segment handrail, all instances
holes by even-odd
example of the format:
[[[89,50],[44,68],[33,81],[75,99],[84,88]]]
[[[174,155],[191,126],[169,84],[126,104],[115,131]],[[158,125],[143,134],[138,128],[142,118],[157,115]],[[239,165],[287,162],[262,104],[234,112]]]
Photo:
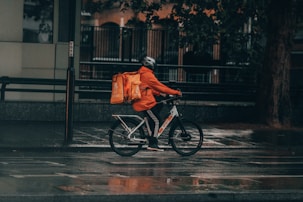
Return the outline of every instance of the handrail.
[[[9,88],[6,86],[14,84],[31,85],[36,85],[57,86],[66,86],[66,79],[59,79],[37,78],[28,78],[12,77],[2,76],[0,78],[1,90],[1,94],[0,101],[4,101],[5,99],[5,92],[9,91],[12,92],[30,92],[51,93],[63,93],[67,92],[65,90],[53,89],[54,88],[47,89],[25,88]],[[101,92],[108,93],[110,92],[108,88],[105,87],[108,86],[103,84],[111,84],[111,81],[105,80],[75,80],[75,86],[78,87],[94,87],[99,86],[98,90],[92,89],[83,89],[75,90],[75,93],[88,92]],[[103,88],[99,88],[103,86],[105,86]]]
[[[225,95],[229,96],[228,100],[229,99],[240,99],[236,96],[233,98],[233,94],[234,95],[240,95],[244,101],[253,101],[254,96],[256,91],[256,87],[252,85],[246,84],[208,84],[194,83],[172,82],[163,82],[173,88],[178,88],[182,89],[183,94],[196,99],[204,99],[208,100],[215,96]],[[1,89],[1,96],[0,101],[5,101],[5,92],[25,92],[48,93],[64,93],[67,91],[63,89],[53,89],[54,86],[66,86],[66,79],[58,79],[36,78],[30,78],[8,77],[4,76],[0,77]],[[105,94],[110,95],[111,91],[111,80],[89,80],[75,79],[75,87],[77,87],[74,92],[78,94],[85,93],[101,93]],[[47,89],[28,88],[22,87],[8,88],[8,86],[13,84],[32,85],[48,85],[52,87]]]
[[[239,101],[254,102],[256,98],[257,86],[253,84],[249,83],[221,83],[217,84],[203,83],[196,83],[174,82],[162,82],[173,88],[178,88],[182,90],[183,95],[194,100],[215,101]],[[54,86],[66,86],[66,79],[58,79],[36,78],[29,78],[11,77],[4,76],[0,77],[1,93],[0,101],[2,102],[5,101],[5,92],[22,92],[45,93],[66,93],[66,89],[55,89]],[[78,94],[85,93],[105,94],[109,96],[111,92],[111,80],[91,80],[75,79],[75,87],[77,88],[74,92]],[[28,87],[29,88],[22,87],[8,88],[8,86],[13,84],[32,85],[41,85],[50,86],[50,88],[44,89],[40,89]],[[301,95],[303,90],[301,86],[292,85],[291,92],[293,95],[297,94]]]

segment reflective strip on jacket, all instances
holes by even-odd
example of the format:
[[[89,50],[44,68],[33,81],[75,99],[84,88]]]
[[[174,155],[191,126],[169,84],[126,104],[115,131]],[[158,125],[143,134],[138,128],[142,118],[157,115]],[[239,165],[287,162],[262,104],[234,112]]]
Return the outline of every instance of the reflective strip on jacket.
[[[155,106],[157,104],[156,100],[154,96],[156,95],[157,96],[161,94],[159,93],[163,93],[172,95],[176,95],[180,94],[180,91],[172,89],[168,87],[159,81],[155,76],[152,70],[146,67],[142,66],[138,71],[140,74],[140,78],[141,82],[140,87],[141,95],[141,99],[135,101],[132,106],[135,111],[141,111],[148,110]]]

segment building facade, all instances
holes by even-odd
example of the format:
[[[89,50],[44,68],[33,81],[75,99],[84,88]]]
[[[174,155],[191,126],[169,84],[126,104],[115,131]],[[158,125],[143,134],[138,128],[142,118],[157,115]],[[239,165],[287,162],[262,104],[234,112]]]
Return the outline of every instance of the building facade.
[[[75,43],[74,66],[76,79],[108,79],[115,70],[115,63],[132,63],[136,65],[142,53],[155,57],[163,65],[168,64],[164,73],[163,80],[180,81],[191,81],[217,83],[219,77],[216,69],[199,72],[194,68],[188,68],[188,72],[185,72],[177,66],[186,65],[193,65],[193,61],[190,56],[193,47],[182,48],[172,45],[179,33],[169,34],[164,28],[163,24],[152,24],[152,29],[144,29],[143,23],[131,24],[132,19],[136,18],[140,23],[145,21],[145,15],[128,10],[121,12],[119,6],[110,10],[106,10],[101,13],[90,13],[85,10],[86,0],[75,0],[76,8],[75,18],[73,22],[69,22],[70,9],[69,0],[0,0],[0,24],[2,28],[0,32],[0,76],[32,78],[65,79],[67,74],[68,62],[69,23],[73,23],[75,27]],[[65,94],[37,93],[7,92],[6,100],[54,101],[61,101],[65,99]],[[294,67],[302,69],[302,32],[300,32],[294,52]],[[160,19],[165,19],[172,6],[167,4],[157,13]],[[211,60],[220,60],[219,45],[213,45]],[[53,86],[53,89],[65,90],[64,86]],[[177,65],[172,68],[168,65]],[[194,76],[188,79],[189,74]],[[36,88],[44,88],[43,85]]]
[[[0,23],[2,28],[0,31],[0,56],[1,60],[0,67],[0,77],[5,76],[11,77],[61,79],[66,79],[66,72],[68,65],[68,36],[67,32],[68,16],[68,1],[56,0],[45,1],[33,0],[0,0]],[[63,100],[65,95],[59,94],[46,94],[13,92],[15,93],[6,93],[6,100],[21,100],[50,101]],[[79,68],[79,41],[80,33],[79,29],[80,21],[81,0],[76,1],[77,12],[75,22],[76,20],[75,61],[76,77],[78,76]],[[43,86],[38,87],[43,89]]]

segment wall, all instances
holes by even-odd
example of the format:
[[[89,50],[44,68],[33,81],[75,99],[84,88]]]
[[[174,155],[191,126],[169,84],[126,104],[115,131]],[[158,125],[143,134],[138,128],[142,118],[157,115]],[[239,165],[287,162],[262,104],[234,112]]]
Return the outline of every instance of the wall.
[[[257,121],[255,105],[250,104],[240,103],[220,104],[216,105],[212,104],[203,104],[195,105],[187,103],[189,104],[178,106],[179,111],[183,116],[185,118],[196,121],[201,123],[205,122],[211,123],[211,122],[234,123],[238,122],[245,123],[252,123]],[[0,121],[46,121],[65,122],[65,102],[29,102],[7,101],[5,102],[0,102]],[[96,102],[92,103],[76,102],[74,106],[73,118],[75,122],[104,122],[113,121],[112,114],[116,113],[119,114],[133,114],[135,113],[130,105],[111,105],[107,103]],[[303,117],[303,105],[293,106],[293,124],[299,126],[303,124],[302,115]],[[164,116],[168,110],[165,106],[162,111]]]
[[[65,103],[61,102],[19,102],[13,101],[11,102],[0,102],[0,121],[53,121],[64,122],[65,118]],[[225,104],[223,105],[192,105],[188,104],[186,105],[181,105],[178,107],[179,111],[185,118],[199,122],[251,122],[256,120],[255,113],[254,105],[245,105],[241,104],[237,105],[234,104],[230,105]],[[102,122],[113,121],[112,114],[133,114],[135,113],[130,105],[111,105],[108,103],[85,103],[75,103],[74,106],[73,118],[75,122]],[[162,111],[164,117],[167,111],[168,113],[168,108],[164,107]]]
[[[54,0],[53,42],[52,44],[34,43],[23,43],[23,0],[0,0],[0,23],[1,27],[0,32],[0,56],[1,60],[0,67],[0,76],[39,78],[49,78],[66,79],[66,72],[68,65],[68,42],[58,42],[58,30],[59,0]],[[65,99],[64,95],[55,95],[49,94],[44,96],[40,96],[36,94],[27,93],[23,93],[7,93],[6,100],[37,101],[53,101]],[[78,62],[75,62],[75,71],[78,75]],[[77,1],[77,5],[79,9],[81,1]],[[79,61],[79,56],[75,55],[75,60]],[[75,54],[80,54],[79,51],[75,49]],[[77,49],[79,42],[75,42]],[[79,22],[80,18],[76,18],[77,22]],[[43,86],[37,86],[37,88],[43,88]],[[79,41],[79,34],[76,37]]]
[[[13,76],[17,76],[21,75],[22,53],[22,46],[20,43],[22,39],[22,12],[15,12],[23,9],[23,1],[13,0],[0,0],[0,23],[1,27],[0,32],[0,56],[1,60],[0,67],[0,76],[7,75]],[[16,96],[17,99],[20,96]]]

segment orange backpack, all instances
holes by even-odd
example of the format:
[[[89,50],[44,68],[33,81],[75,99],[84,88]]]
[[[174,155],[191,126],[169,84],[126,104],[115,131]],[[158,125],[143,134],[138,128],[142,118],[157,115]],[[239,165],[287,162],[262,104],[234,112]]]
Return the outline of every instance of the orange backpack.
[[[110,102],[112,104],[130,103],[134,100],[140,99],[141,95],[139,86],[141,83],[140,78],[140,74],[137,72],[123,72],[125,73],[120,73],[113,75],[112,82],[112,90]]]

